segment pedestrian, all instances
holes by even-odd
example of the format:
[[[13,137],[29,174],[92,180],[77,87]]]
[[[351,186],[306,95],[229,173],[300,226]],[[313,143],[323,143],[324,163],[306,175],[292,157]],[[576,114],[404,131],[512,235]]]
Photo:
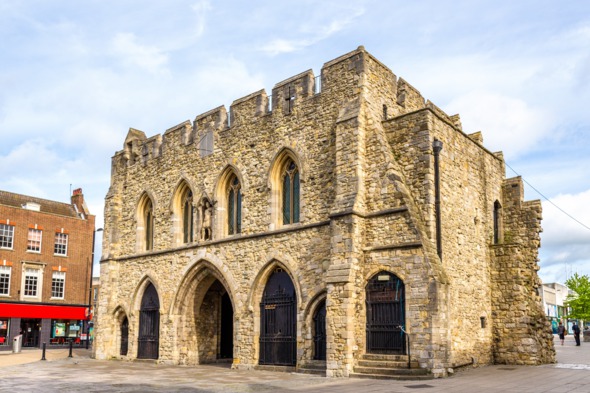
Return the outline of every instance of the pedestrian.
[[[574,322],[572,328],[572,329],[574,333],[574,337],[576,342],[576,346],[580,346],[580,329],[578,325]]]
[[[559,322],[559,325],[557,329],[557,333],[559,336],[560,341],[562,346],[564,345],[564,341],[566,332],[566,330],[562,323],[563,322]]]

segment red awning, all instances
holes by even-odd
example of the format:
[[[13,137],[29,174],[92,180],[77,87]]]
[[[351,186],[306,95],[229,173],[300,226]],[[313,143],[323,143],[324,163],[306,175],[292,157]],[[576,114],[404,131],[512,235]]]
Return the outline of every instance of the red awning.
[[[45,318],[54,319],[68,319],[83,320],[87,319],[86,307],[80,306],[38,305],[5,303],[0,303],[0,317],[13,317],[22,318],[41,319]]]

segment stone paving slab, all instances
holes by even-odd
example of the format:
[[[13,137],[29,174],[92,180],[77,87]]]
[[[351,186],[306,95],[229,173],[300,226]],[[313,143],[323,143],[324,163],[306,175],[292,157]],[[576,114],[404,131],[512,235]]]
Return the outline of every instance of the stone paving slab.
[[[590,343],[582,343],[581,347],[576,347],[571,337],[564,346],[556,346],[558,364],[538,366],[520,366],[498,365],[464,370],[449,378],[424,381],[407,381],[340,379],[329,379],[314,375],[256,370],[231,370],[227,365],[173,366],[146,362],[100,361],[89,358],[91,352],[83,349],[74,349],[73,358],[67,358],[68,350],[52,350],[47,353],[47,361],[40,361],[41,350],[25,351],[21,354],[0,354],[0,392],[183,392],[187,393],[272,392],[373,393],[386,392],[447,392],[460,393],[486,392],[521,393],[564,392],[573,393],[590,392]],[[25,359],[29,359],[28,363],[21,364]]]

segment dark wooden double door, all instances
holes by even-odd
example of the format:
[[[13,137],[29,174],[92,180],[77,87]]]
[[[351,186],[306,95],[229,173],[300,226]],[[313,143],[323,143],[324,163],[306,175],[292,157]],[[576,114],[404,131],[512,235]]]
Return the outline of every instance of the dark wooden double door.
[[[137,359],[158,359],[159,353],[159,337],[160,307],[158,295],[154,286],[150,282],[144,293],[141,304],[140,313],[138,344],[138,350]]]

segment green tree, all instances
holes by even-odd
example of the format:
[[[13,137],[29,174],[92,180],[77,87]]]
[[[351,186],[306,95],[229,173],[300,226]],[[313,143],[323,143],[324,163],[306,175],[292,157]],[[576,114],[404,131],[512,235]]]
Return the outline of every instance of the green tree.
[[[566,304],[571,310],[568,316],[569,318],[585,320],[586,321],[590,320],[590,279],[588,275],[579,276],[576,272],[573,276],[566,280],[565,284],[570,290],[574,291],[574,294],[570,294],[566,297],[565,302]]]

